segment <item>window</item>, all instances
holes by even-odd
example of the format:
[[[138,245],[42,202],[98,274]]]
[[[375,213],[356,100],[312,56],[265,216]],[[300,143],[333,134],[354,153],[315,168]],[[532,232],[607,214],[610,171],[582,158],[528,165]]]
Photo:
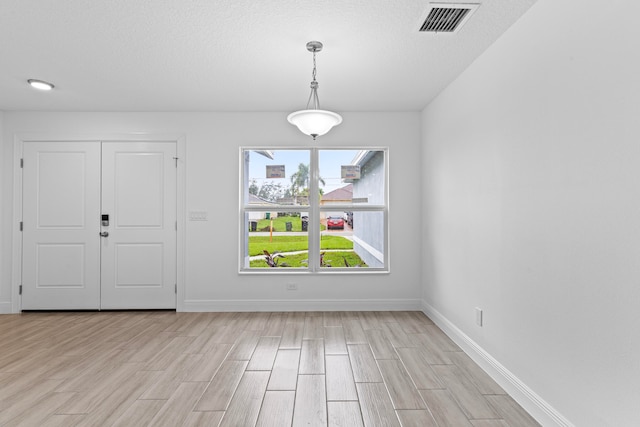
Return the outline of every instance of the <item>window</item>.
[[[240,272],[367,272],[388,271],[388,196],[387,149],[376,148],[366,149],[266,149],[242,148],[241,153],[241,196],[240,211],[241,219]]]

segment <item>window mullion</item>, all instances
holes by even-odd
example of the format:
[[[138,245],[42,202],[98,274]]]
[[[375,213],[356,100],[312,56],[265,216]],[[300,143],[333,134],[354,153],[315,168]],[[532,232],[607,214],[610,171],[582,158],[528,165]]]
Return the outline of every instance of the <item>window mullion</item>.
[[[310,172],[309,195],[310,214],[309,222],[310,226],[308,236],[308,241],[309,269],[314,272],[319,270],[320,227],[319,214],[319,172],[318,149],[313,147],[310,151]]]

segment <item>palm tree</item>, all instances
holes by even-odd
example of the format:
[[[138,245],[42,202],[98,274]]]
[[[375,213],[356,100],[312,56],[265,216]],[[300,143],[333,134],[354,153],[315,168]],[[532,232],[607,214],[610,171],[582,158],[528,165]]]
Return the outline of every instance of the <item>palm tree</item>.
[[[301,195],[308,195],[309,191],[310,177],[309,169],[309,165],[305,165],[304,163],[300,163],[298,167],[298,171],[293,173],[290,178],[292,184],[291,191],[294,197]],[[319,181],[324,187],[325,181],[319,176]]]

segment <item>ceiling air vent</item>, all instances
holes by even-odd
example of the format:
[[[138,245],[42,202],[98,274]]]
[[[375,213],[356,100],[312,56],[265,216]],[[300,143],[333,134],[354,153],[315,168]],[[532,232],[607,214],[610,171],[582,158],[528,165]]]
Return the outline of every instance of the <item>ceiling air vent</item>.
[[[430,3],[428,8],[425,13],[426,17],[422,23],[419,31],[431,33],[454,33],[458,31],[480,5],[478,4],[464,4],[442,3]]]

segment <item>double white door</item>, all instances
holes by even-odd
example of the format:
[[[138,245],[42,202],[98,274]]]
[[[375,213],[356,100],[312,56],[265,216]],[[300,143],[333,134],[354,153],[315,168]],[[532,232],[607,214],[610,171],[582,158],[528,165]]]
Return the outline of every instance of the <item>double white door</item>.
[[[23,148],[23,225],[22,310],[63,309],[159,309],[176,307],[176,144],[167,142],[25,142]]]

